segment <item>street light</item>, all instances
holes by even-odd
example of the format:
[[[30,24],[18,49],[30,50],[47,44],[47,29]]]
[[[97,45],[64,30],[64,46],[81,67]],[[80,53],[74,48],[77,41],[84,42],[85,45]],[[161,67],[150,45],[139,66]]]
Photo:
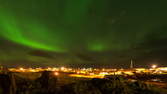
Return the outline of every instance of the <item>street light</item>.
[[[158,66],[156,65],[155,65],[150,66],[154,69]]]
[[[60,74],[58,72],[54,72],[54,75],[57,76]]]
[[[64,71],[65,69],[65,67],[61,67],[61,71]]]

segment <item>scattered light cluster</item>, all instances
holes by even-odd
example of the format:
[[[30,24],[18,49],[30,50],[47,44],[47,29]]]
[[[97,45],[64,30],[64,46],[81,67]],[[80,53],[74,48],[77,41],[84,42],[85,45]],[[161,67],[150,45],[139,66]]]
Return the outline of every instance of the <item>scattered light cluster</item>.
[[[52,69],[51,67],[45,68],[22,68],[24,67],[16,68],[9,68],[8,70],[12,72],[35,72],[50,71],[54,72],[54,75],[57,76],[58,76],[62,73],[66,73],[70,74],[68,75],[72,77],[76,77],[93,78],[103,78],[107,75],[134,75],[134,73],[143,73],[160,74],[166,74],[167,72],[167,67],[157,67],[157,65],[152,65],[154,66],[150,66],[152,67],[148,69],[144,68],[140,68],[126,69],[111,69],[101,68],[103,69],[99,68],[100,69],[96,68],[71,68],[61,67],[57,68],[53,67]]]

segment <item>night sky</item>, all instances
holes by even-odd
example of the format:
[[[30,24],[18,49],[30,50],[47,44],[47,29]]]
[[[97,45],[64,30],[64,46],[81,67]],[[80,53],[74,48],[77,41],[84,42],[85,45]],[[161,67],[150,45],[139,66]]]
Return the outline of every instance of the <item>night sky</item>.
[[[137,66],[146,66],[150,64],[167,65],[167,0],[0,0],[0,63],[6,65],[23,65],[34,65],[50,66],[58,64],[62,65],[71,64],[86,64],[103,65],[103,64],[122,67],[130,65],[129,64],[132,58]]]

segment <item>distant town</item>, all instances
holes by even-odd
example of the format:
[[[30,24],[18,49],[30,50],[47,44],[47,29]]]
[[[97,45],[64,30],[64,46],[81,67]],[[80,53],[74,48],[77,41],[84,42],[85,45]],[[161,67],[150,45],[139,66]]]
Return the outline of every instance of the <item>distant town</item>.
[[[25,68],[21,67],[17,68],[5,68],[2,66],[1,65],[1,70],[0,72],[4,72],[8,71],[13,72],[24,72],[22,73],[31,72],[35,72],[50,71],[54,72],[55,76],[57,76],[61,73],[66,73],[70,76],[75,77],[92,78],[103,78],[108,75],[122,75],[126,76],[127,75],[144,74],[167,74],[167,67],[158,67],[157,65],[153,65],[149,67],[151,68],[134,68],[132,62],[130,65],[130,68],[125,69],[121,68],[122,69],[100,68],[76,68],[60,67],[56,67],[40,68],[42,67],[36,68]]]

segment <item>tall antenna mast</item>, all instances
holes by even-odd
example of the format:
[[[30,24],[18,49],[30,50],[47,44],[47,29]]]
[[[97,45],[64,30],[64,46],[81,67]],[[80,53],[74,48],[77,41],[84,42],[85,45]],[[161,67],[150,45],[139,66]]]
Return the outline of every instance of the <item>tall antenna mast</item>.
[[[133,69],[133,60],[131,58],[130,68]]]

